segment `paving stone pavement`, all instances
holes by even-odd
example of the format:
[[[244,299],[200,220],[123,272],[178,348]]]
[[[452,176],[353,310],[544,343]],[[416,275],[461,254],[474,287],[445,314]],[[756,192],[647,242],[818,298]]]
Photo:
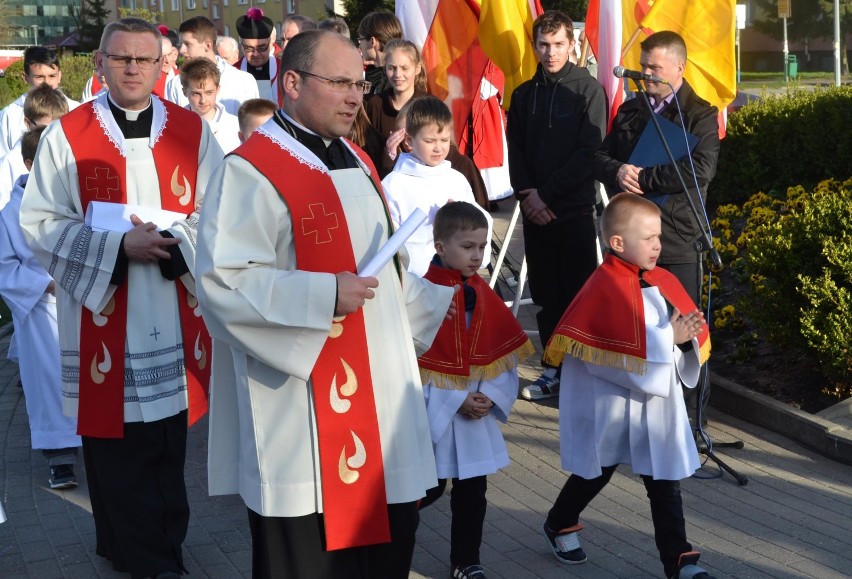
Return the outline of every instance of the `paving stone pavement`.
[[[702,565],[718,577],[761,578],[811,577],[821,579],[852,576],[852,466],[829,460],[778,434],[711,410],[708,430],[715,440],[744,440],[745,448],[724,453],[725,461],[749,478],[748,486],[739,487],[729,475],[710,479],[689,478],[682,483],[688,535],[695,548],[702,552]],[[662,570],[656,552],[648,503],[641,480],[622,467],[584,513],[582,539],[590,561],[584,565],[566,566],[556,561],[539,529],[566,476],[559,468],[556,401],[533,403],[519,400],[503,430],[513,464],[489,479],[489,502],[481,558],[490,578],[554,578],[558,577],[615,578],[662,577]],[[0,499],[10,520],[0,525],[0,579],[52,579],[127,578],[94,553],[94,530],[82,464],[77,469],[81,485],[73,491],[52,491],[47,487],[48,469],[40,452],[31,450],[23,392],[18,386],[18,367],[5,359],[10,335],[0,338]],[[238,497],[208,497],[206,481],[206,419],[189,431],[186,476],[192,515],[183,553],[192,578],[228,579],[250,577],[250,538],[244,505]],[[446,497],[422,512],[411,578],[448,578],[450,499]],[[523,307],[520,318],[525,328],[533,328],[532,307]],[[521,367],[522,380],[531,381],[538,373],[532,365]],[[714,476],[715,468],[699,470],[699,476]]]

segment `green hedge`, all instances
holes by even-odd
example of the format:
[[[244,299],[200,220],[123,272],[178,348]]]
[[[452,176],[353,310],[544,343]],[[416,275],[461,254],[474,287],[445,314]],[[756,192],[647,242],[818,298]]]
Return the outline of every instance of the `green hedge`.
[[[727,203],[741,204],[757,191],[785,191],[787,187],[797,184],[809,188],[826,179],[844,180],[852,175],[852,103],[852,85],[839,87],[793,90],[787,95],[767,97],[746,106],[729,117],[727,136],[722,142],[717,173],[709,188],[708,203],[714,206]]]

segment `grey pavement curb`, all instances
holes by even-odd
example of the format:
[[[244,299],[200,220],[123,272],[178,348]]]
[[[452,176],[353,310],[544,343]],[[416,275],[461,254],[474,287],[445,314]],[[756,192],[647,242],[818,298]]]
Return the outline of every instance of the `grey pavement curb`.
[[[765,395],[753,391],[711,372],[712,388],[710,402],[713,406],[731,415],[781,434],[825,456],[843,463],[852,465],[852,434],[841,426],[812,414],[796,409]]]

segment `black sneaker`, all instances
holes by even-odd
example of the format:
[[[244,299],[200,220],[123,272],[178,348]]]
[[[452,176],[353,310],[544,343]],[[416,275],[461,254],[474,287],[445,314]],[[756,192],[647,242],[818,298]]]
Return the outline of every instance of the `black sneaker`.
[[[449,579],[486,579],[486,576],[481,565],[475,564],[463,568],[459,566],[454,566]]]
[[[559,561],[566,564],[581,564],[587,562],[587,557],[580,544],[578,536],[579,531],[583,529],[582,525],[578,524],[566,529],[563,529],[557,532],[552,531],[546,521],[543,525],[543,531],[547,538],[554,554]]]
[[[700,556],[700,552],[693,551],[680,554],[678,564],[678,571],[671,579],[716,579],[711,575],[704,569],[697,565]]]
[[[77,487],[78,483],[72,465],[68,464],[63,465],[58,465],[50,467],[50,472],[49,485],[51,489],[68,489]]]

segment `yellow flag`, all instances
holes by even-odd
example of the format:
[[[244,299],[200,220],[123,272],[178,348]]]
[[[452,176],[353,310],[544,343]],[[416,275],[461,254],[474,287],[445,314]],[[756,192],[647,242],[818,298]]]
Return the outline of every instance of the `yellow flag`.
[[[735,0],[656,0],[641,22],[642,27],[653,32],[669,30],[679,33],[686,40],[688,59],[684,76],[698,95],[722,110],[735,98],[736,91],[735,30],[736,23]],[[626,67],[636,69],[638,65],[638,58],[636,62],[625,63]],[[643,34],[641,40],[648,36]]]
[[[479,24],[479,39],[482,50],[505,75],[505,88],[502,107],[508,110],[513,89],[534,76],[538,61],[532,37],[532,26],[535,19],[530,4],[529,0],[481,0],[481,10]]]

